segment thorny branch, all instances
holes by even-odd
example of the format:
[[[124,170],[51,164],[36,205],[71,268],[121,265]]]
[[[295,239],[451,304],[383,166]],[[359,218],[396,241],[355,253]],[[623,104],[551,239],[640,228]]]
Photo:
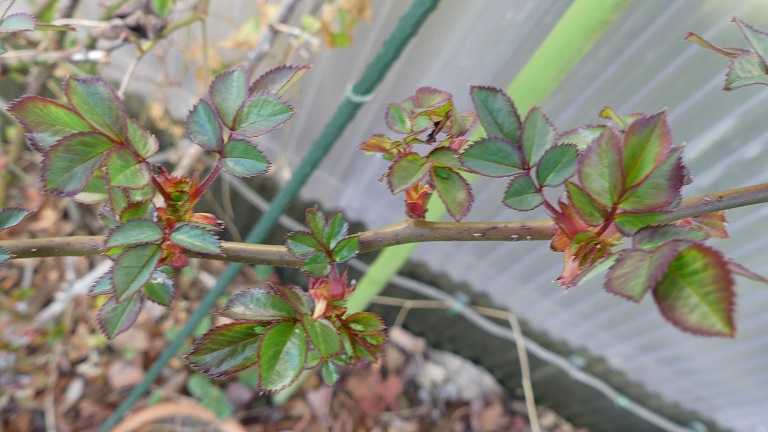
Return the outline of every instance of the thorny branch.
[[[443,241],[514,241],[547,240],[553,236],[554,224],[550,220],[479,222],[433,222],[417,220],[408,220],[381,228],[358,233],[361,253],[371,252],[400,244]],[[105,236],[73,236],[62,237],[0,241],[0,248],[6,249],[16,258],[67,256],[90,256],[100,254],[103,250]],[[667,215],[665,223],[713,212],[768,202],[768,183],[753,185],[686,199],[679,208]],[[222,242],[222,255],[190,254],[198,257],[217,260],[291,267],[299,267],[303,263],[288,252],[287,248],[281,245],[252,244],[233,242]]]

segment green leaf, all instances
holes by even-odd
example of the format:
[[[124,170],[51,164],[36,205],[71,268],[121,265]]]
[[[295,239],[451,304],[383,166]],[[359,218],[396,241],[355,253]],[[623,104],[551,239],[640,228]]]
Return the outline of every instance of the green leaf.
[[[159,144],[155,136],[150,133],[137,124],[134,120],[128,118],[127,129],[129,142],[138,155],[144,158],[149,158],[157,152],[159,148]]]
[[[108,159],[106,165],[109,178],[109,184],[114,187],[137,188],[141,188],[147,185],[150,181],[150,174],[146,165],[137,161],[133,154],[126,150],[119,150],[112,153]]]
[[[218,418],[226,418],[231,416],[234,410],[227,398],[225,393],[216,385],[203,375],[195,374],[187,380],[187,389],[192,396],[199,400],[204,407],[215,413]]]
[[[732,277],[725,261],[718,252],[702,244],[693,244],[682,250],[669,266],[666,272],[654,291],[654,297],[663,315],[675,325],[684,330],[695,334],[715,336],[734,336],[735,330],[733,317],[734,297]]]
[[[102,78],[92,77],[83,78],[69,78],[66,83],[65,93],[71,105],[85,120],[111,138],[121,141],[126,137],[127,127],[127,121],[121,102],[110,86]]]
[[[268,94],[256,94],[247,99],[237,114],[234,129],[241,136],[254,138],[265,134],[280,126],[291,118],[294,111],[292,107],[282,101],[276,96]]]
[[[523,156],[521,148],[510,141],[502,138],[494,137],[481,139],[470,144],[461,154],[461,161],[465,167],[481,175],[492,177],[501,177],[513,175],[519,173],[523,166]]]
[[[132,246],[150,243],[159,243],[163,237],[163,230],[153,222],[148,220],[133,220],[117,227],[108,237],[105,245],[107,248]]]
[[[310,338],[314,347],[320,354],[322,358],[327,359],[336,354],[341,348],[341,342],[336,329],[330,322],[324,319],[320,319],[316,320],[310,317],[305,317],[304,324],[306,331]]]
[[[437,166],[446,167],[454,169],[461,169],[462,167],[458,155],[453,149],[446,147],[437,147],[427,155],[427,160],[432,162],[433,166]]]
[[[190,112],[187,118],[186,125],[187,133],[190,140],[208,151],[219,151],[223,145],[222,134],[222,130],[218,119],[209,103],[205,100],[201,99],[193,108]]]
[[[612,129],[605,129],[598,139],[592,144],[580,158],[577,170],[581,186],[597,201],[606,207],[610,207],[619,199],[623,185],[621,173],[622,167],[620,158],[621,152],[619,137]]]
[[[544,113],[538,108],[533,108],[528,113],[523,124],[522,145],[523,153],[529,167],[537,164],[546,150],[554,144],[556,134],[556,130]]]
[[[4,248],[0,248],[0,264],[2,264],[8,261],[12,258],[12,254],[8,250]]]
[[[260,321],[283,320],[295,317],[295,312],[289,303],[274,291],[262,288],[254,288],[247,290],[238,292],[232,295],[223,310],[222,315],[229,318],[237,320],[249,320]]]
[[[562,144],[548,148],[538,163],[536,172],[539,185],[552,187],[560,185],[573,175],[575,171],[578,154],[577,146],[570,144]]]
[[[234,322],[215,327],[196,340],[191,351],[186,355],[186,359],[192,368],[213,378],[223,378],[245,369],[257,363],[260,347],[260,340],[266,329],[265,325],[249,322]]]
[[[333,250],[332,254],[336,262],[345,262],[349,260],[358,254],[359,250],[359,239],[355,236],[351,236],[353,237],[348,237],[340,241]]]
[[[298,376],[304,367],[307,349],[306,334],[303,327],[296,323],[286,322],[273,325],[267,329],[261,344],[259,362],[259,367],[261,374],[261,386],[267,390],[279,390],[291,384]]]
[[[318,277],[327,275],[330,270],[330,264],[329,260],[327,256],[324,252],[320,252],[315,254],[304,260],[304,263],[301,269],[313,276]]]
[[[653,290],[681,249],[686,245],[682,242],[669,242],[653,250],[633,249],[626,249],[619,252],[617,261],[613,264],[607,274],[605,288],[610,292],[636,302],[640,302],[646,293]]]
[[[390,191],[394,194],[401,192],[414,184],[425,176],[431,166],[426,159],[416,153],[410,152],[400,155],[390,166],[386,175]]]
[[[627,190],[643,181],[668,155],[671,147],[671,137],[666,112],[663,111],[650,116],[644,116],[632,122],[626,130],[623,146],[623,164],[624,186]]]
[[[174,6],[175,0],[151,0],[151,4],[152,8],[156,15],[160,17],[164,18],[168,17],[172,10]]]
[[[307,292],[298,287],[291,285],[275,285],[273,288],[275,292],[291,305],[291,307],[295,310],[297,315],[302,314],[311,314],[313,307],[313,303]]]
[[[171,242],[186,249],[194,252],[212,254],[221,254],[221,243],[217,236],[208,229],[195,224],[185,223],[176,225],[170,236]]]
[[[143,245],[126,249],[117,259],[113,269],[113,281],[114,287],[118,301],[123,302],[127,298],[138,291],[151,277],[158,263],[161,256],[161,250],[159,246],[155,245]]]
[[[27,133],[27,138],[35,149],[42,152],[53,146],[56,142],[65,137],[80,132],[87,132],[92,130],[88,123],[75,112],[69,108],[55,101],[37,96],[25,96],[15,101],[8,107],[8,111],[21,123]]]
[[[632,238],[634,248],[647,249],[652,249],[657,247],[666,242],[673,240],[678,240],[699,241],[704,240],[708,237],[707,233],[701,230],[688,228],[676,225],[662,225],[660,226],[654,226],[646,227],[638,231]]]
[[[324,231],[323,242],[330,249],[334,249],[339,242],[348,235],[348,224],[341,213],[337,213],[328,223]]]
[[[500,89],[491,87],[477,86],[473,86],[470,92],[472,100],[474,106],[480,122],[488,137],[494,137],[505,138],[513,143],[519,142],[521,127],[521,120],[513,103],[507,94]]]
[[[577,184],[567,181],[565,185],[569,200],[573,205],[579,215],[588,225],[595,226],[602,224],[608,213],[608,211],[595,202],[593,198]]]
[[[430,173],[437,192],[448,212],[454,220],[459,221],[465,217],[471,208],[473,197],[469,183],[464,178],[461,174],[452,169],[443,167],[433,167]]]
[[[145,201],[141,202],[136,202],[130,203],[123,208],[119,216],[119,220],[124,223],[139,219],[145,219],[151,216],[153,207],[151,201]]]
[[[224,145],[222,162],[225,170],[231,174],[240,177],[249,177],[266,173],[270,166],[269,162],[261,151],[253,144],[247,141],[239,139],[232,139]]]
[[[305,218],[307,225],[312,233],[316,239],[321,239],[324,237],[325,225],[325,217],[323,213],[316,208],[310,208],[305,211]]]
[[[561,144],[575,144],[579,150],[584,150],[596,140],[602,133],[606,127],[604,126],[596,125],[594,126],[586,126],[573,129],[565,132],[558,136],[557,142]]]
[[[30,31],[35,30],[36,22],[34,16],[26,13],[16,13],[7,15],[4,19],[0,20],[0,33],[10,33],[24,31]]]
[[[728,91],[751,85],[768,85],[768,76],[761,60],[758,56],[752,53],[748,53],[740,56],[732,60],[727,71],[724,89]]]
[[[650,225],[657,225],[664,219],[665,215],[664,213],[656,212],[650,212],[646,213],[620,213],[614,218],[614,222],[617,228],[626,236],[632,236],[639,230]]]
[[[344,322],[354,331],[359,334],[373,334],[383,332],[385,328],[383,321],[379,316],[371,312],[356,312],[344,318]]]
[[[242,68],[237,68],[222,73],[217,76],[212,83],[210,89],[211,98],[223,123],[231,129],[235,129],[234,124],[235,117],[247,96],[247,80],[244,72]]]
[[[97,296],[102,295],[113,294],[114,292],[112,284],[112,277],[111,273],[106,273],[95,281],[89,288],[87,295],[90,296]]]
[[[538,190],[534,182],[528,174],[519,174],[511,179],[504,194],[503,204],[515,210],[522,211],[528,211],[534,209],[543,203],[543,196]]]
[[[668,157],[640,183],[634,187],[626,191],[619,205],[621,209],[633,211],[644,211],[661,210],[678,201],[680,197],[680,191],[683,185],[685,177],[685,169],[681,160],[682,148],[678,148],[671,151]]]
[[[306,259],[318,252],[323,252],[324,248],[312,235],[306,232],[291,232],[286,239],[286,246],[293,255],[301,259]]]
[[[764,68],[768,66],[768,33],[758,30],[745,22],[737,18],[732,19],[737,25],[746,39],[749,43],[757,56],[759,56],[762,61]]]
[[[174,281],[164,272],[158,269],[154,272],[152,277],[144,286],[144,293],[148,299],[158,304],[166,307],[170,306],[175,296],[175,292]]]
[[[332,385],[336,383],[340,377],[340,374],[336,365],[329,361],[327,362],[323,362],[321,368],[321,375],[325,384],[328,385]]]
[[[81,193],[76,194],[73,198],[75,201],[85,204],[98,204],[108,199],[107,185],[103,174],[101,170],[95,172]]]
[[[280,65],[264,73],[251,84],[249,91],[250,95],[261,92],[269,92],[280,96],[306,73],[310,69],[310,65]]]
[[[102,332],[107,338],[112,339],[121,333],[129,329],[136,320],[142,308],[144,301],[143,297],[139,292],[132,295],[128,296],[118,303],[115,296],[111,297],[107,302],[102,305],[98,312],[97,321]]]
[[[387,106],[386,121],[387,126],[393,131],[401,133],[410,133],[412,126],[409,116],[405,109],[400,104],[392,103]]]
[[[32,212],[28,210],[23,208],[10,207],[0,209],[0,230],[8,229],[17,225]]]
[[[62,139],[47,151],[44,161],[44,184],[47,190],[61,195],[70,196],[82,191],[89,181],[97,167],[99,167],[105,158],[108,150],[112,148],[112,142],[104,135],[93,132],[87,132],[70,135]]]

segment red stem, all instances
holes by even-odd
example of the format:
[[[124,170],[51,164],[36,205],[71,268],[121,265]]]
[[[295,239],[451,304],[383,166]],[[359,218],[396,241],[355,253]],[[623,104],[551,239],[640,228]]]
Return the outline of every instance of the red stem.
[[[618,205],[613,205],[603,224],[601,225],[600,229],[596,232],[596,236],[599,237],[606,232],[606,231],[612,223],[615,217],[618,210]]]
[[[196,201],[207,190],[220,174],[223,168],[222,159],[219,157],[216,161],[214,166],[203,181],[199,184],[191,194],[191,200]]]

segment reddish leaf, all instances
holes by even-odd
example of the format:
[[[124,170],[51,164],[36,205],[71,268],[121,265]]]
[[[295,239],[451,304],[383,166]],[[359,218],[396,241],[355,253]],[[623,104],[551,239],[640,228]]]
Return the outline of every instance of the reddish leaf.
[[[605,287],[609,292],[636,302],[640,301],[648,291],[652,291],[658,282],[665,274],[669,265],[686,243],[673,241],[652,250],[636,249],[626,249],[620,252],[617,260],[607,273]]]
[[[580,183],[584,190],[590,194],[599,203],[608,208],[617,202],[621,194],[623,182],[621,175],[621,152],[619,136],[610,128],[604,130],[595,142],[587,148],[580,158],[577,170]]]
[[[667,271],[654,289],[654,297],[663,315],[672,323],[683,330],[696,334],[714,336],[732,336],[736,333],[733,317],[734,299],[733,282],[727,263],[717,251],[702,244],[692,244],[680,252],[669,266]]]

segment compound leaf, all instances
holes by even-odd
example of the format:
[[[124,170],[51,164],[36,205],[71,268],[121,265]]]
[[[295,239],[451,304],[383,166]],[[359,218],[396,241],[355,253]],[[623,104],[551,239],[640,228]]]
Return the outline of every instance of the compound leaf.
[[[318,252],[324,251],[324,246],[310,234],[306,232],[291,232],[286,239],[286,246],[293,255],[301,259],[306,259]]]

